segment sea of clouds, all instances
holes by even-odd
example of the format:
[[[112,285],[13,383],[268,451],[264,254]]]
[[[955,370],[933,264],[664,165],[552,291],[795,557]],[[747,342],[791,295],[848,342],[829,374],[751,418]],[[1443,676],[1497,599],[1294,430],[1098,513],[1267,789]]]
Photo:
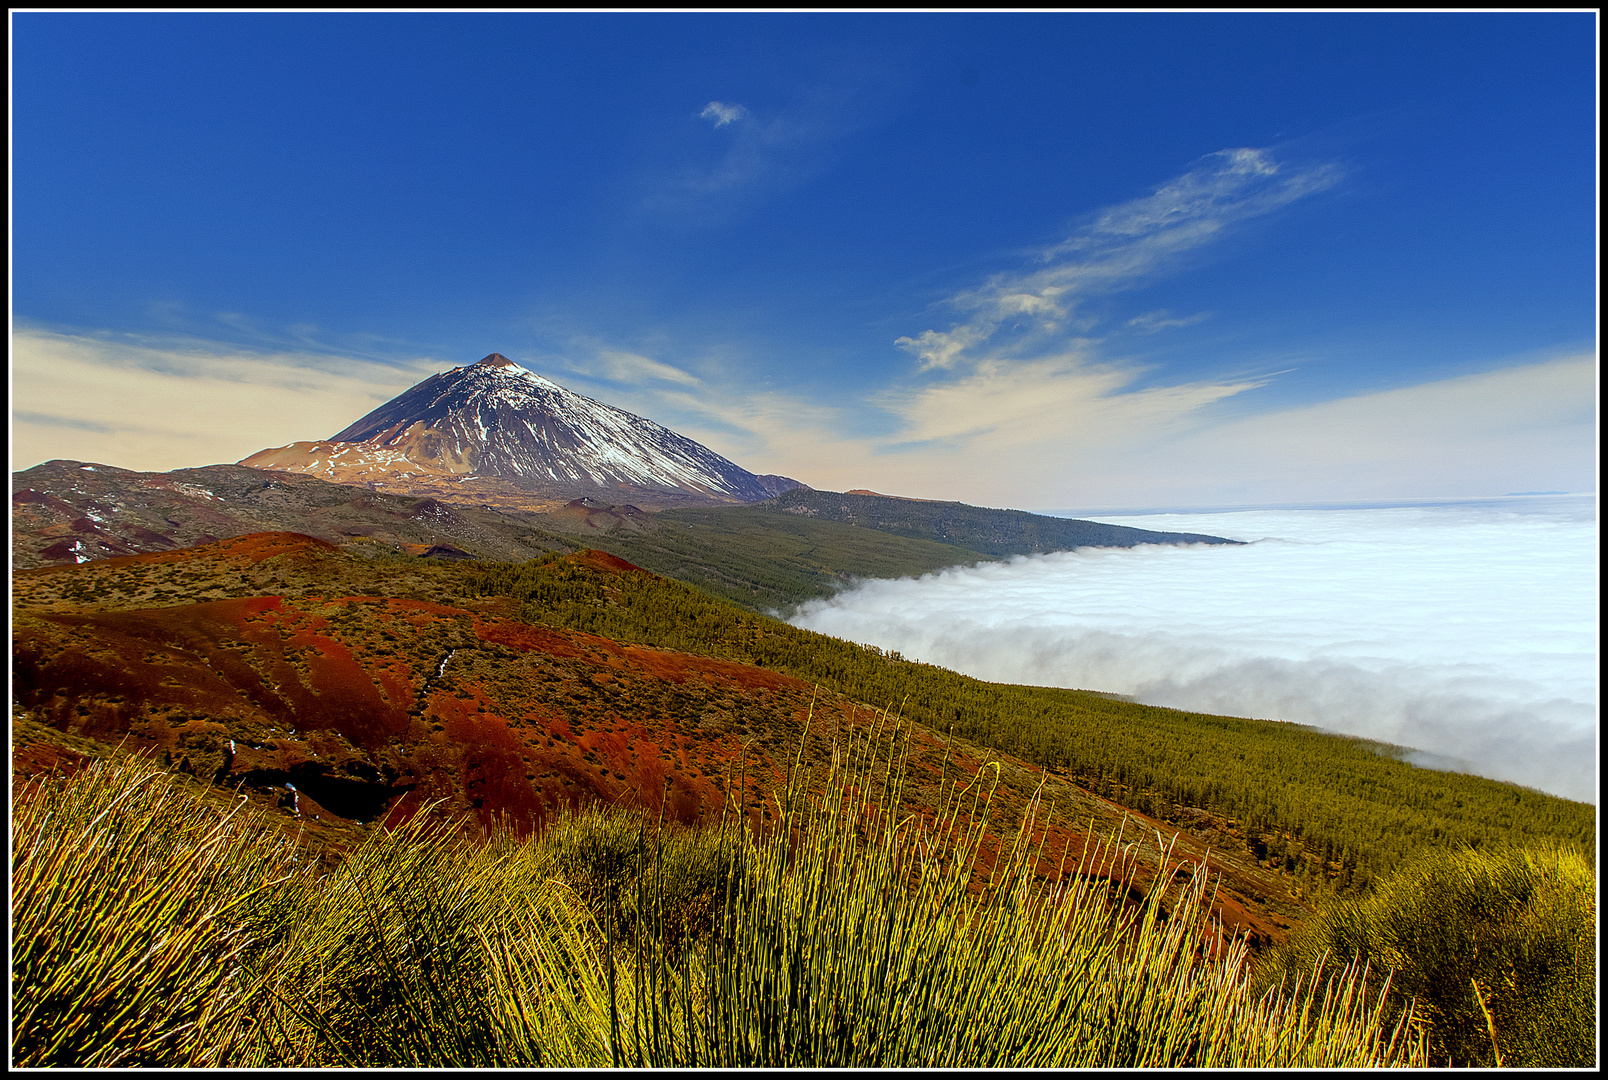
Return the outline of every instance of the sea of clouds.
[[[1141,702],[1209,713],[1286,720],[1411,748],[1410,762],[1515,782],[1576,800],[1597,802],[1597,596],[1595,499],[1591,495],[1526,497],[1374,507],[1349,506],[1105,515],[1093,519],[1147,529],[1198,532],[1249,542],[1245,545],[1149,545],[1131,549],[1086,549],[959,568],[915,579],[866,581],[841,595],[804,606],[791,620],[798,626],[888,649],[991,681],[1084,688],[1130,695]]]

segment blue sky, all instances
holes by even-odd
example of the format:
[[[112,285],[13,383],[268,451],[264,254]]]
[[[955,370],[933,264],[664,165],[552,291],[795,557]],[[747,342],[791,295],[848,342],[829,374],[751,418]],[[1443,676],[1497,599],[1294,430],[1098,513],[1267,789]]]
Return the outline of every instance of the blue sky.
[[[1024,507],[1183,505],[1595,490],[1595,14],[141,14],[21,13],[13,16],[13,459],[19,469],[56,456],[159,469],[235,460],[263,447],[326,436],[424,376],[497,350],[576,390],[669,424],[758,472],[781,472],[811,484]]]

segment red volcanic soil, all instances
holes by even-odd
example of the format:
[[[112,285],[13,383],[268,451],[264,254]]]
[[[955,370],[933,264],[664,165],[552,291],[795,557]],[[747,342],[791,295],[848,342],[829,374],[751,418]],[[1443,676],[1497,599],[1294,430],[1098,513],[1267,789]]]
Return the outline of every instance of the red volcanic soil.
[[[635,803],[684,823],[716,819],[743,770],[744,802],[762,819],[766,795],[782,778],[783,742],[802,732],[812,688],[798,679],[737,663],[623,644],[586,634],[541,628],[462,608],[416,600],[364,597],[290,599],[266,595],[133,611],[20,612],[14,637],[14,699],[28,714],[65,733],[161,754],[178,769],[231,786],[238,784],[335,820],[373,821],[439,799],[444,810],[531,828],[557,809],[594,801]],[[243,537],[231,554],[246,558],[299,549],[295,541]]]
[[[14,693],[19,706],[58,731],[163,754],[180,769],[222,783],[281,793],[288,783],[332,817],[368,822],[440,798],[448,809],[530,828],[558,809],[593,801],[634,803],[683,823],[717,820],[728,797],[739,798],[756,823],[771,816],[770,797],[783,783],[813,708],[815,717],[806,760],[828,760],[831,741],[868,718],[852,704],[779,672],[728,661],[621,643],[587,634],[537,627],[465,609],[413,600],[363,597],[297,599],[270,596],[117,612],[33,612],[18,621],[14,646]],[[953,753],[942,769],[943,743],[923,733],[909,769],[914,798],[983,765],[964,753]]]
[[[632,572],[647,574],[651,573],[627,561],[606,552],[594,549],[585,549],[570,557],[578,565],[605,572],[617,573]]]

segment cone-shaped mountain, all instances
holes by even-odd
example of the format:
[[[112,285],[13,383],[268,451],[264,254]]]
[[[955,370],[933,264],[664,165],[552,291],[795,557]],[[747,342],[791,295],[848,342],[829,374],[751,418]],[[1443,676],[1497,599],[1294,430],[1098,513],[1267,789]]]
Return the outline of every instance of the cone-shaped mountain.
[[[800,485],[783,477],[757,476],[713,451],[650,420],[568,390],[494,352],[476,363],[431,376],[321,443],[299,443],[251,456],[240,464],[315,473],[345,482],[388,476],[400,479],[463,476],[495,478],[547,489],[572,491],[578,487],[674,492],[740,501],[759,501]]]

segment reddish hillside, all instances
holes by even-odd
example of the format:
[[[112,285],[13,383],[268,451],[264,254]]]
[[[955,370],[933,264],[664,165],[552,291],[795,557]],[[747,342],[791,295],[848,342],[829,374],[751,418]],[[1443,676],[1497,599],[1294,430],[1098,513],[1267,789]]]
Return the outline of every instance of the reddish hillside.
[[[331,841],[367,823],[400,819],[427,805],[445,816],[531,829],[561,810],[595,802],[632,804],[679,823],[713,822],[736,805],[756,824],[770,817],[791,763],[804,762],[820,780],[834,753],[869,731],[873,710],[773,670],[519,622],[504,601],[433,601],[366,591],[399,579],[313,538],[281,533],[246,536],[199,548],[19,574],[14,630],[14,701],[26,715],[76,745],[117,745],[158,755],[175,769],[279,806]],[[1024,808],[1037,796],[1058,806],[1039,835],[1046,842],[1043,872],[1052,874],[1067,844],[1075,857],[1091,824],[1100,837],[1115,833],[1125,812],[1035,767],[918,729],[911,731],[905,810],[929,817],[942,785],[970,782],[988,760],[1001,765],[993,818],[1006,827],[985,845],[990,853],[1009,840]],[[1220,903],[1230,923],[1270,941],[1279,929],[1251,898],[1254,888],[1214,857],[1213,868],[1232,875]],[[221,580],[248,586],[252,577],[276,584],[277,592],[148,607],[137,598],[213,587]],[[71,766],[77,751],[19,737],[14,772]],[[647,572],[606,553],[589,551],[566,558],[575,565],[610,575]],[[1186,836],[1177,853],[1199,859],[1205,855]],[[1129,839],[1142,819],[1129,814]]]
[[[112,557],[185,548],[252,533],[281,530],[315,535],[336,545],[375,554],[412,547],[417,555],[443,544],[481,558],[520,561],[571,545],[533,525],[528,514],[511,515],[488,508],[493,500],[459,485],[431,493],[451,502],[343,486],[310,476],[271,472],[237,466],[214,466],[163,473],[142,473],[103,465],[56,460],[13,475],[12,556],[15,567],[88,564]],[[527,498],[521,510],[540,509]]]
[[[455,810],[475,809],[486,823],[499,812],[529,826],[560,806],[631,798],[688,823],[720,812],[719,776],[741,755],[740,737],[726,718],[752,711],[802,722],[810,688],[794,679],[732,663],[626,646],[580,634],[552,631],[422,601],[361,597],[293,602],[272,596],[152,609],[78,614],[38,613],[20,622],[14,646],[15,700],[44,723],[72,734],[162,752],[181,770],[266,792],[294,784],[306,814],[371,821],[399,802],[446,798]],[[623,707],[641,698],[648,709]]]
[[[136,554],[95,560],[96,569],[190,562],[199,559],[214,559],[240,566],[249,566],[279,555],[291,554],[315,556],[339,551],[335,545],[317,538],[293,532],[264,532],[250,534],[176,550]],[[46,574],[61,570],[77,569],[71,565],[37,568],[23,573]]]

